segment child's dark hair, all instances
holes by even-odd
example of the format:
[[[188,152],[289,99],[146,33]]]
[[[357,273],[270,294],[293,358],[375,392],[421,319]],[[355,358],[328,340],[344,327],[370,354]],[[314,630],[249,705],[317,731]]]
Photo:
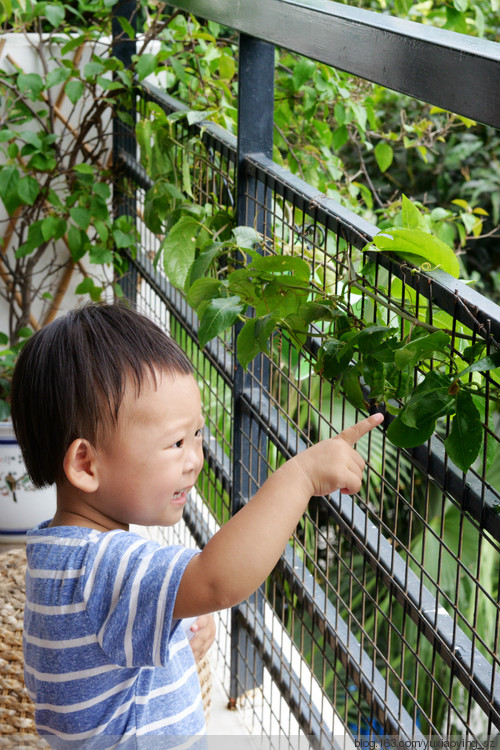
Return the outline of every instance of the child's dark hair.
[[[36,487],[42,487],[62,479],[64,456],[70,444],[80,436],[95,445],[110,426],[116,423],[126,384],[132,380],[138,395],[145,377],[150,374],[156,383],[156,372],[166,372],[172,375],[193,373],[192,366],[178,345],[148,318],[121,304],[89,304],[58,319],[35,333],[24,346],[14,371],[11,394],[12,421],[25,460],[27,471]]]

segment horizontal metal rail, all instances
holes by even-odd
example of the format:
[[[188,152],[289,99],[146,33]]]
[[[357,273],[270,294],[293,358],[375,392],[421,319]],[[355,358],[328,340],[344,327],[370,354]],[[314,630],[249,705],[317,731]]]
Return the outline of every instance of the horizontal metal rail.
[[[500,45],[485,40],[336,3],[329,0],[254,0],[250,3],[245,0],[177,0],[171,5],[237,30],[392,89],[493,126],[500,127]]]

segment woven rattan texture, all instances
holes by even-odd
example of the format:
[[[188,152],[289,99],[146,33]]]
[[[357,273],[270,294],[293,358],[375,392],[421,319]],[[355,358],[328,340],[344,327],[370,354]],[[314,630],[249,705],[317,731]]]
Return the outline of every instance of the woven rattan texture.
[[[24,547],[0,553],[0,747],[14,747],[18,750],[23,748],[48,747],[46,743],[36,735],[34,720],[34,706],[24,685],[22,643],[25,590],[26,557]],[[205,716],[208,722],[211,703],[211,671],[208,657],[204,656],[197,664]]]

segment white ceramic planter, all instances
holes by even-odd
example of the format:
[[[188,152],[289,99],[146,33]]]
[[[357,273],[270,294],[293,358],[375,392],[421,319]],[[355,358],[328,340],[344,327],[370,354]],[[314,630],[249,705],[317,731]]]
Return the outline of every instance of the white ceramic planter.
[[[52,518],[56,509],[56,491],[55,486],[41,490],[34,487],[26,472],[21,450],[15,438],[12,423],[8,422],[0,422],[0,543],[24,541],[26,532],[41,522]]]

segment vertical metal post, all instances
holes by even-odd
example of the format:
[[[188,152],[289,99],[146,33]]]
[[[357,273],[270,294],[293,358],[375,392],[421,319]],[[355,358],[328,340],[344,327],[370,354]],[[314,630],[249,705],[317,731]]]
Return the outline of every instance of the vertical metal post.
[[[115,113],[113,120],[113,167],[119,178],[114,182],[113,196],[113,214],[115,218],[125,215],[136,218],[137,209],[136,202],[136,190],[129,185],[125,191],[124,183],[119,176],[120,153],[126,152],[136,161],[136,142],[134,129],[126,125]],[[137,0],[120,0],[113,8],[112,25],[112,49],[113,55],[123,62],[125,68],[130,68],[132,63],[132,56],[136,51],[136,42],[124,32],[117,18],[124,17],[136,32],[136,20],[138,5]],[[135,269],[129,269],[119,282],[125,296],[130,302],[135,302],[137,294],[137,273]],[[135,123],[136,113],[136,96],[132,92],[132,99],[128,113]]]
[[[239,45],[238,140],[237,212],[237,225],[253,226],[263,235],[266,231],[266,212],[267,202],[264,185],[248,175],[246,158],[253,153],[264,153],[267,157],[272,157],[274,110],[274,46],[241,33]],[[245,373],[237,362],[235,371],[233,443],[234,453],[232,510],[235,514],[256,492],[267,476],[266,447],[267,440],[244,403],[244,393],[250,389],[253,382],[259,383],[261,388],[269,390],[269,368],[266,360],[259,356],[252,364],[251,373]],[[239,696],[261,684],[263,677],[263,663],[256,652],[235,608],[231,618],[231,672],[230,701],[234,703]],[[250,606],[263,613],[263,594],[260,589],[250,599]],[[256,548],[260,541],[255,540]]]

